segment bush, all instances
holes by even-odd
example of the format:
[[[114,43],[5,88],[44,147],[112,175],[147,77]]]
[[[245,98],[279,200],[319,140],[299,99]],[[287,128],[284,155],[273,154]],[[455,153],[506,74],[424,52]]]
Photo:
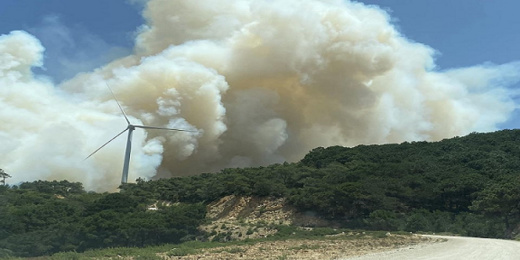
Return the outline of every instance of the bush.
[[[428,218],[426,218],[430,213],[424,210],[419,210],[414,212],[407,218],[405,228],[406,231],[414,232],[419,231],[431,231],[432,229],[432,225]]]
[[[192,248],[182,247],[178,247],[180,248],[175,248],[171,250],[166,254],[169,256],[185,256],[193,254],[195,254],[199,251],[197,250]]]
[[[399,222],[396,214],[393,212],[385,210],[377,210],[369,214],[369,218],[365,219],[365,224],[367,228],[373,230],[377,230],[394,231],[399,229]]]

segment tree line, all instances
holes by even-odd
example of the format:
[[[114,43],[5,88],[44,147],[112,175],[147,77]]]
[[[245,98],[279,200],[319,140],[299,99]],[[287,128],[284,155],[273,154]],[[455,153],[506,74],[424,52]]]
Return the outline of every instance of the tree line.
[[[198,203],[187,204],[181,203],[153,211],[147,210],[151,201],[147,198],[140,197],[123,193],[103,193],[85,192],[81,183],[71,183],[67,181],[37,181],[12,187],[0,186],[0,217],[2,224],[0,231],[0,258],[8,256],[19,256],[23,257],[47,255],[62,251],[75,251],[80,252],[90,249],[110,247],[140,247],[168,243],[179,243],[185,240],[190,240],[199,235],[197,228],[204,220],[205,214],[205,205]]]
[[[37,181],[14,186],[0,186],[0,218],[3,222],[0,231],[0,255],[33,256],[50,254],[61,251],[82,251],[93,248],[124,246],[143,246],[167,243],[176,243],[193,239],[203,239],[207,236],[196,229],[203,222],[207,204],[227,195],[263,196],[283,197],[300,211],[312,211],[318,216],[343,227],[355,229],[448,232],[471,236],[511,238],[518,234],[520,224],[520,130],[505,130],[494,133],[477,133],[436,142],[419,142],[379,145],[362,145],[351,148],[337,146],[316,148],[307,154],[300,162],[277,164],[264,167],[225,169],[217,173],[205,173],[195,176],[146,181],[139,178],[138,183],[121,185],[119,193],[102,193],[86,192],[80,183],[71,183],[67,181]],[[168,201],[170,206],[159,206],[159,211],[146,208],[157,201]]]

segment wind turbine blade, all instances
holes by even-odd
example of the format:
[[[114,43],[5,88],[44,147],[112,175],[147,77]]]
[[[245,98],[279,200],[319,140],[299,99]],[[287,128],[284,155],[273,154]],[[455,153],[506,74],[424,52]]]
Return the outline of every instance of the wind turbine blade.
[[[133,125],[134,127],[148,129],[165,130],[181,131],[184,132],[195,132],[197,131],[187,130],[171,128],[157,127],[150,126],[138,125]]]
[[[112,95],[120,109],[123,114],[125,118],[125,119],[130,126],[130,122],[125,112],[119,102],[114,93],[110,87],[107,82],[105,82]]]
[[[85,160],[89,158],[97,152],[104,147],[109,143],[118,137],[130,128],[127,128],[115,136],[107,142],[93,152],[87,157],[83,160]]]

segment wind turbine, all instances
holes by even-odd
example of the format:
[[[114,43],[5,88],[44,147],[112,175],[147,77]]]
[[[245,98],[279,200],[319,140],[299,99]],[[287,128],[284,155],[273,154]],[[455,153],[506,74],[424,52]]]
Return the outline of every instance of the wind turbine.
[[[166,130],[174,131],[193,132],[193,131],[171,128],[157,127],[153,126],[137,125],[131,124],[125,112],[111,89],[107,83],[107,86],[115,100],[123,115],[128,125],[126,129],[121,132],[105,143],[89,155],[85,160],[89,158],[112,141],[121,135],[128,130],[128,135],[127,139],[125,155],[124,160],[121,183],[123,184],[127,183],[129,166],[131,151],[132,141],[132,137],[133,131],[137,128],[147,129]]]

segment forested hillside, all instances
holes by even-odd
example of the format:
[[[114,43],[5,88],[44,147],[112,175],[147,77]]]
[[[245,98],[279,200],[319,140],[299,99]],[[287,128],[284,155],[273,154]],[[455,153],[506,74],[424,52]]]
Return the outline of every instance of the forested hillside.
[[[39,181],[13,186],[0,186],[0,255],[32,256],[49,254],[60,251],[81,251],[92,248],[123,246],[142,246],[166,243],[176,243],[197,238],[203,239],[207,236],[196,228],[205,221],[205,205],[231,193],[236,195],[284,197],[301,212],[309,211],[342,227],[377,230],[391,230],[449,232],[473,236],[510,238],[516,236],[520,222],[520,130],[505,130],[493,133],[473,134],[433,143],[421,142],[367,146],[315,148],[299,162],[244,169],[225,169],[218,173],[150,181],[138,180],[136,184],[122,185],[119,193],[96,193],[84,191],[81,184],[64,181]],[[147,208],[158,201],[169,202],[156,210]]]

